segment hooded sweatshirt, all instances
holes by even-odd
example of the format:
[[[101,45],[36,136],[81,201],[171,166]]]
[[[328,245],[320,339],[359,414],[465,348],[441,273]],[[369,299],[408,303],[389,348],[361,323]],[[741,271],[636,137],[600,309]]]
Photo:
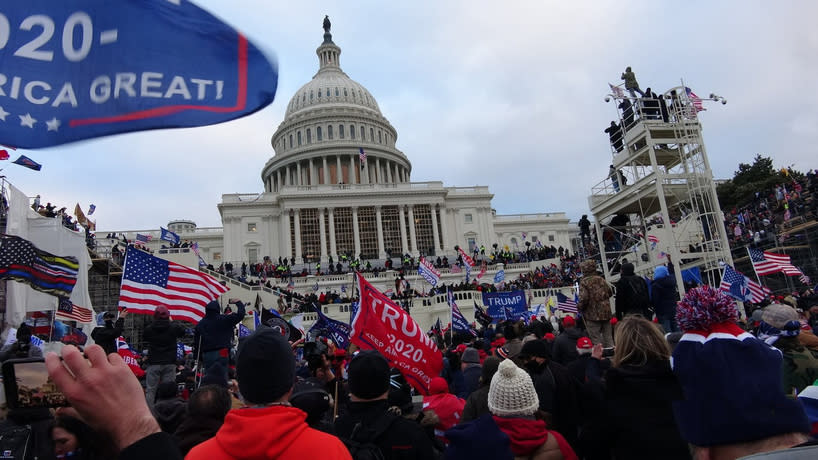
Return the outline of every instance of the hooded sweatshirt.
[[[494,416],[494,420],[497,425],[510,439],[511,449],[516,458],[559,458],[577,460],[578,458],[571,447],[559,433],[547,429],[544,421],[521,418],[507,418]],[[561,453],[561,457],[555,455],[557,450]]]
[[[675,313],[678,296],[675,277],[670,275],[668,268],[664,266],[656,266],[654,273],[654,278],[651,284],[651,300],[657,316],[670,316]]]
[[[194,342],[194,346],[198,346],[201,339],[201,346],[199,351],[204,352],[212,351],[229,348],[233,335],[233,331],[235,327],[245,315],[245,305],[241,302],[236,302],[237,308],[236,313],[228,314],[220,314],[220,307],[217,301],[212,301],[205,307],[205,317],[195,326]]]
[[[215,437],[193,448],[185,459],[199,460],[257,459],[298,460],[315,457],[319,451],[322,459],[351,459],[349,452],[338,438],[311,428],[306,423],[306,414],[301,410],[287,406],[273,406],[264,408],[245,408],[230,411]]]

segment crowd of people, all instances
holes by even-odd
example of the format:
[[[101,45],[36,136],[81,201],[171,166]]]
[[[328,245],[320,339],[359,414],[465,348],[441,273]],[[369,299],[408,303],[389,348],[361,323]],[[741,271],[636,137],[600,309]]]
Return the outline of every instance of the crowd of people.
[[[231,298],[228,311],[212,301],[194,331],[194,350],[183,357],[177,351],[184,329],[169,320],[167,307],[159,306],[143,332],[148,351],[141,382],[116,354],[115,339],[128,312],[105,316],[106,324],[91,334],[97,343],[80,351],[70,346],[62,349],[62,361],[53,354],[45,356],[50,376],[72,404],[54,414],[9,412],[6,424],[28,424],[43,458],[182,458],[201,459],[300,458],[491,459],[737,458],[768,451],[771,458],[812,458],[818,451],[818,397],[818,340],[818,296],[811,290],[769,302],[741,316],[735,301],[720,291],[705,286],[692,289],[680,299],[672,282],[672,265],[659,267],[651,283],[632,274],[632,266],[624,265],[622,278],[613,287],[601,277],[593,260],[580,263],[578,314],[559,314],[482,324],[471,333],[432,329],[428,333],[442,353],[443,370],[420,392],[379,351],[340,347],[322,330],[308,340],[295,340],[274,320],[260,324],[254,333],[237,338],[235,328],[247,312],[243,303]],[[616,296],[613,312],[607,301]]]

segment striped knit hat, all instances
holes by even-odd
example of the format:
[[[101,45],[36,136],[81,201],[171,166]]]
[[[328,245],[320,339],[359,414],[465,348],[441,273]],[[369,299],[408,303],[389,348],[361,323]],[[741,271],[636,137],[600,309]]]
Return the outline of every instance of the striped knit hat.
[[[741,329],[735,322],[738,314],[734,301],[720,291],[706,286],[689,291],[678,305],[676,319],[684,333],[673,353],[672,362],[673,370],[684,390],[685,400],[674,402],[674,412],[680,433],[687,442],[697,446],[713,446],[755,441],[778,435],[797,432],[808,433],[809,429],[804,411],[798,402],[785,397],[781,384],[782,355],[779,351]]]
[[[531,379],[527,373],[518,367],[510,360],[505,360],[500,363],[498,370],[491,381],[488,397],[488,408],[493,415],[504,417],[527,416],[534,414],[539,409],[539,400]]]

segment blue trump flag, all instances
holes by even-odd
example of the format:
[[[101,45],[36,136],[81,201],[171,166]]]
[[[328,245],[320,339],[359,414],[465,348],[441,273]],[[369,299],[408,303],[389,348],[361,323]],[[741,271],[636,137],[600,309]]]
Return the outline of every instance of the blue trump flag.
[[[173,244],[179,244],[181,240],[177,234],[162,227],[160,227],[161,233],[160,239],[171,242]]]
[[[318,309],[316,309],[318,316],[317,320],[310,329],[310,332],[315,331],[324,333],[332,339],[339,348],[347,349],[350,341],[351,327],[347,324],[330,318],[326,316]]]
[[[161,128],[202,126],[227,121],[250,114],[270,104],[274,99],[278,77],[277,65],[269,59],[240,32],[187,0],[73,0],[69,1],[27,0],[20,2],[4,2],[0,22],[0,44],[4,45],[0,58],[4,96],[0,113],[0,144],[26,148],[40,148],[124,132]]]
[[[506,320],[506,319],[513,320],[526,317],[527,313],[527,305],[524,291],[519,290],[507,292],[483,292],[483,302],[487,307],[487,312],[495,321]]]

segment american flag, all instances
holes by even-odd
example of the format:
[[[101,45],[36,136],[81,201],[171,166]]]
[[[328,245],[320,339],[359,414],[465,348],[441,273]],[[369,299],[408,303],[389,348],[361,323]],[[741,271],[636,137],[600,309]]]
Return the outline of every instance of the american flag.
[[[702,101],[689,87],[685,87],[686,93],[694,108],[697,112],[701,111],[706,110],[703,106]]]
[[[807,275],[802,273],[802,274],[799,278],[799,279],[803,284],[807,285],[811,283],[811,279]]]
[[[132,247],[128,247],[120,293],[119,307],[125,307],[134,313],[152,314],[158,305],[166,305],[174,318],[196,323],[204,316],[205,306],[229,290],[211,276],[185,266],[164,260]]]
[[[771,292],[769,289],[754,282],[744,275],[734,269],[730,265],[725,265],[719,289],[732,297],[742,301],[749,301],[757,303],[763,301]]]
[[[366,161],[367,156],[363,148],[359,148],[359,155],[360,163],[363,165]]]
[[[659,243],[659,239],[657,236],[653,235],[648,235],[648,241],[655,244],[658,243]]]
[[[560,292],[556,292],[557,302],[557,307],[558,309],[568,313],[572,313],[576,314],[578,311],[577,304],[576,300],[569,298]]]
[[[58,256],[39,249],[31,242],[17,236],[5,235],[0,238],[0,279],[10,279],[27,284],[33,289],[58,296],[69,297],[77,280],[79,264],[76,258]]]
[[[56,318],[60,319],[77,321],[83,323],[93,323],[93,313],[90,309],[73,304],[69,298],[60,297],[58,307],[56,313]]]
[[[452,274],[453,273],[461,273],[462,271],[461,267],[457,264],[453,264],[455,265],[452,265],[450,270]]]
[[[152,240],[152,236],[150,235],[146,235],[138,233],[137,232],[135,240],[141,243],[146,244]]]
[[[286,289],[290,290],[294,288],[294,283],[292,277],[290,277],[287,286],[286,284]]]
[[[622,88],[609,83],[609,86],[615,97],[624,97],[624,92]]]
[[[790,256],[783,254],[777,254],[748,248],[749,253],[752,263],[757,275],[762,276],[779,272],[783,272],[789,276],[802,275],[802,272],[791,263]]]

